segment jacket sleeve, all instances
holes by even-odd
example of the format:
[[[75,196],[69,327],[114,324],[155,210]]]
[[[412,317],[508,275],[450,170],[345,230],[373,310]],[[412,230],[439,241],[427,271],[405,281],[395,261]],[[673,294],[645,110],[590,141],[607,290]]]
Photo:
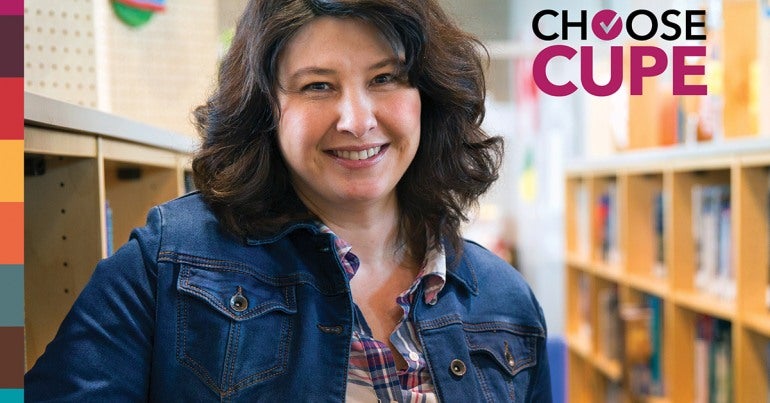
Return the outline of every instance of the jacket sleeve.
[[[133,232],[130,240],[112,256],[99,262],[90,280],[77,299],[61,325],[56,336],[36,363],[25,375],[25,401],[33,402],[46,401],[105,401],[114,402],[147,401],[155,317],[155,301],[157,278],[155,259],[160,225],[159,209],[155,208],[150,214],[147,226]]]

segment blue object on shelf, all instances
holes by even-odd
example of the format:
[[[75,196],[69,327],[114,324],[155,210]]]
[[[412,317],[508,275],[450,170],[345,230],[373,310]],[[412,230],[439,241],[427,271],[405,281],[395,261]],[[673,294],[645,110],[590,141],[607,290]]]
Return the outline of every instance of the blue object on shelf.
[[[565,340],[561,337],[557,336],[547,338],[547,348],[551,379],[551,383],[553,403],[566,403],[566,375],[567,357]]]

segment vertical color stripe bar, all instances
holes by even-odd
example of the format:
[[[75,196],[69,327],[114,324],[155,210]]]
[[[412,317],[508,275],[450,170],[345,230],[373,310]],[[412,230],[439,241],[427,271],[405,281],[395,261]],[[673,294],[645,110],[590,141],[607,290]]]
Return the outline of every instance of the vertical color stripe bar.
[[[20,327],[24,326],[24,269],[22,265],[0,265],[0,283],[5,292],[0,292],[0,327]],[[0,402],[4,401],[0,398]]]
[[[23,123],[24,119],[23,112],[23,108],[24,84],[23,77],[5,77],[0,79],[0,140],[8,139],[23,140]]]
[[[24,327],[0,327],[0,358],[0,388],[9,388],[16,389],[23,388],[24,360]]]
[[[23,139],[23,126],[24,16],[24,0],[0,0],[0,265],[0,304],[0,402],[23,402],[24,344],[23,252],[24,248],[23,161],[24,156]]]

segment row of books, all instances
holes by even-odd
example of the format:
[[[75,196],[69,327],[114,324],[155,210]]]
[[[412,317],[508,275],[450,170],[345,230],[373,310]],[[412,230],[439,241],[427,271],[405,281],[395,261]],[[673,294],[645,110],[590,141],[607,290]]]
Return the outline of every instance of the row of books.
[[[663,373],[664,341],[664,304],[662,298],[644,293],[637,304],[622,304],[619,299],[618,285],[612,284],[602,286],[596,291],[597,315],[592,317],[590,303],[593,284],[588,274],[578,273],[578,304],[581,323],[578,330],[581,336],[590,340],[592,333],[592,319],[596,319],[597,353],[606,360],[623,362],[625,390],[636,398],[667,396]],[[693,361],[693,390],[695,403],[719,403],[733,401],[733,379],[731,322],[696,313],[694,324],[695,329]],[[606,391],[606,401],[619,401],[623,384],[614,385],[610,382]],[[766,350],[770,361],[770,342]],[[770,363],[768,369],[768,384],[770,384]]]
[[[733,256],[731,197],[729,184],[708,185],[704,184],[695,184],[691,191],[692,230],[695,266],[694,286],[696,290],[727,300],[734,300],[736,296],[736,283]],[[576,206],[576,243],[578,255],[586,260],[589,256],[593,240],[594,256],[609,264],[616,263],[620,254],[618,246],[618,211],[615,185],[611,182],[606,187],[604,192],[591,201],[590,193],[584,184],[579,185],[575,194]],[[664,238],[665,228],[664,212],[667,208],[666,195],[661,191],[656,191],[652,196],[651,224],[653,228],[653,252],[651,273],[653,277],[662,278],[667,275],[665,260],[666,251]],[[770,175],[768,175],[767,196],[767,207],[765,215],[768,238],[770,240]],[[767,285],[766,306],[770,310],[770,281]],[[594,237],[590,236],[591,217],[593,220]],[[768,278],[770,280],[770,259],[768,259]]]
[[[663,396],[665,392],[663,376],[663,322],[664,316],[662,299],[652,295],[643,295],[639,304],[619,304],[617,285],[613,284],[600,290],[597,295],[598,311],[597,320],[598,342],[598,352],[604,359],[622,361],[627,372],[628,390],[635,396]]]
[[[619,263],[618,219],[617,193],[615,182],[610,182],[602,193],[596,198],[595,202],[591,203],[589,190],[583,182],[576,187],[575,198],[576,252],[581,259],[590,259],[592,248],[591,243],[593,239],[594,256],[605,263],[612,265]],[[589,235],[593,230],[593,238]],[[593,216],[593,222],[590,221]]]
[[[663,373],[663,304],[661,299],[654,296],[646,295],[641,305],[622,308],[621,315],[623,319],[625,344],[624,358],[629,392],[636,398],[651,396],[661,397],[666,395]],[[731,323],[705,315],[697,314],[695,322],[695,329],[693,375],[694,403],[724,403],[731,402],[733,397],[733,381]]]
[[[695,185],[692,189],[692,227],[696,259],[696,269],[694,281],[695,289],[728,300],[734,300],[736,292],[735,278],[732,257],[731,213],[729,185]]]

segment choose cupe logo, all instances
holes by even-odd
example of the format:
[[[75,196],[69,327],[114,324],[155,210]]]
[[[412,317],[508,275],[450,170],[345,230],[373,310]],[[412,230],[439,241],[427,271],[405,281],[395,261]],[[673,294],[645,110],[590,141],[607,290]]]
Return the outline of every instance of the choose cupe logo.
[[[581,10],[579,18],[569,17],[567,10],[559,11],[548,9],[537,12],[533,19],[532,26],[534,34],[543,41],[569,40],[569,34],[579,30],[581,40],[586,42],[589,28],[594,37],[602,41],[613,41],[625,31],[628,36],[640,44],[657,37],[664,41],[686,40],[693,41],[693,45],[672,45],[671,58],[661,47],[650,45],[629,45],[629,89],[631,95],[643,95],[643,78],[661,75],[670,65],[672,76],[672,95],[707,95],[707,86],[702,84],[687,84],[686,76],[704,76],[706,66],[686,63],[689,57],[705,57],[707,47],[701,43],[705,40],[705,10],[667,10],[659,16],[648,10],[635,10],[624,18],[614,10],[606,9],[596,12],[589,22],[586,10]],[[565,83],[555,83],[547,75],[547,64],[555,58],[565,58],[571,61],[577,59],[580,69],[580,84],[585,91],[594,96],[606,96],[616,93],[621,87],[623,80],[624,46],[610,45],[610,77],[608,83],[598,84],[594,78],[594,46],[580,46],[576,48],[563,44],[555,44],[546,47],[537,54],[533,63],[533,77],[536,84],[544,93],[554,96],[567,96],[578,90],[578,86],[570,80]],[[557,19],[560,29],[555,32],[542,32],[541,23],[546,18]],[[637,25],[645,25],[644,32],[637,32]],[[634,24],[646,20],[647,24]]]

